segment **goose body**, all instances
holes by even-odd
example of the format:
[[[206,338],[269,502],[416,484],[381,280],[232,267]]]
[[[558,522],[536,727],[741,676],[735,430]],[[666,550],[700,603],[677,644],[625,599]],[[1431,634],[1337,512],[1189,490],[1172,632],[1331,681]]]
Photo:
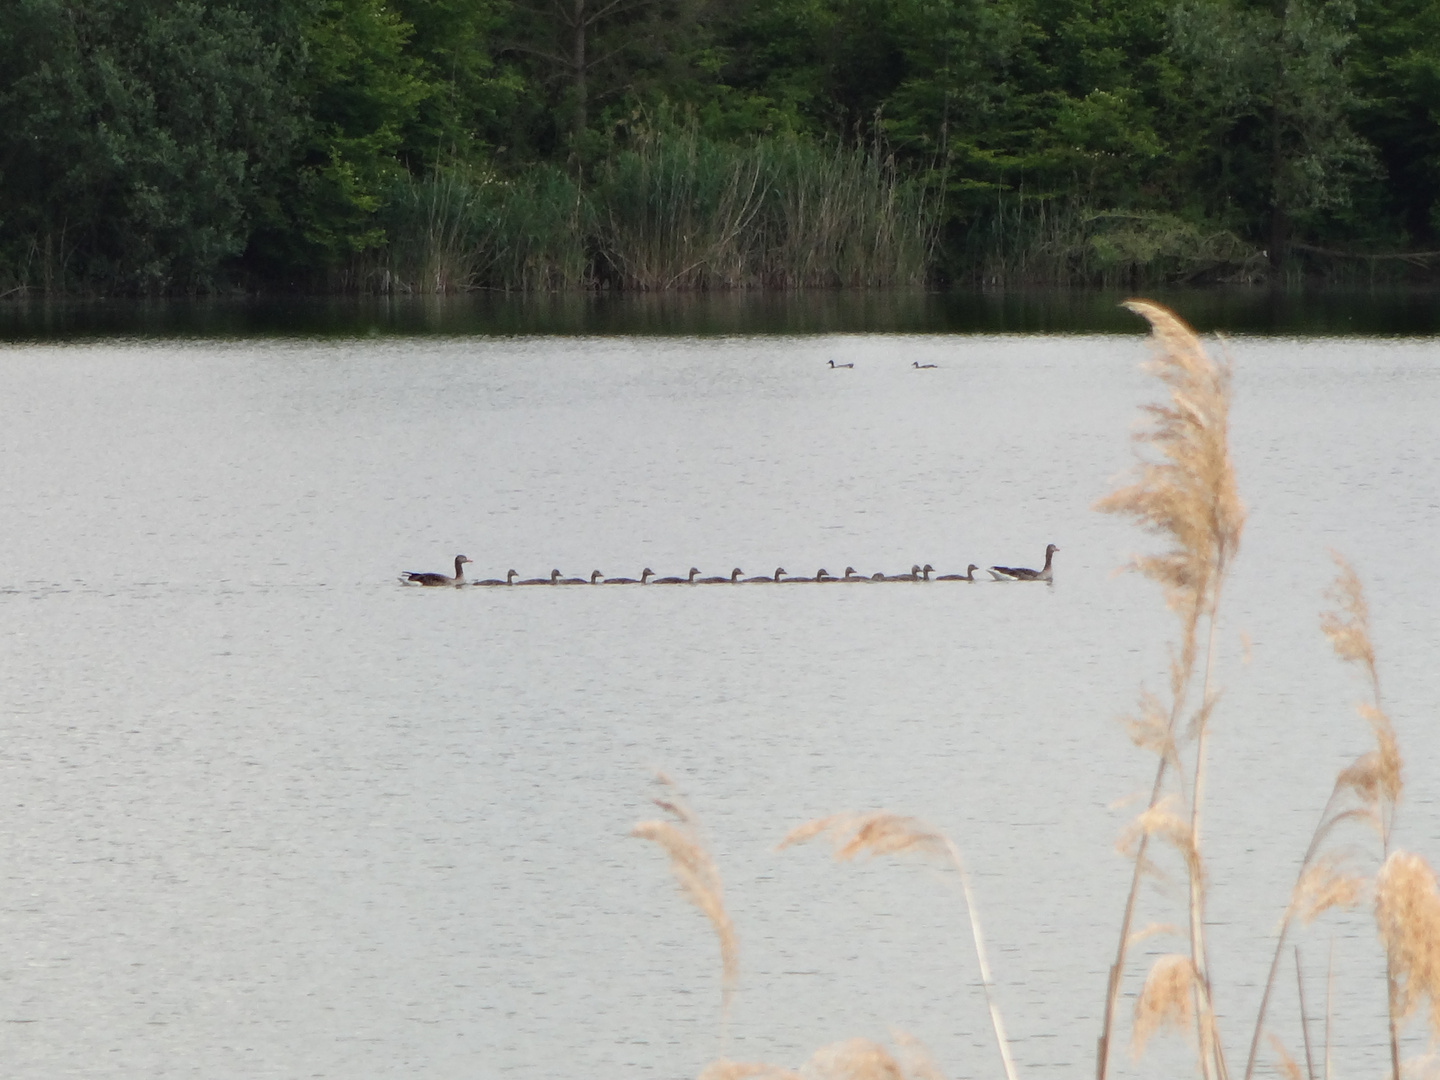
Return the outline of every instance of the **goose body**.
[[[729,577],[719,576],[710,576],[697,579],[694,583],[703,584],[737,583],[742,571],[739,567],[733,569]]]
[[[844,582],[851,583],[866,583],[872,580],[868,577],[857,574],[853,567],[847,566],[845,569],[843,578],[839,579]]]
[[[1026,568],[991,566],[989,571],[995,580],[1006,581],[1040,581],[1053,582],[1053,556],[1059,549],[1054,543],[1047,545],[1043,569],[1038,571]]]
[[[871,580],[890,582],[919,581],[922,568],[918,565],[912,565],[911,572],[907,574],[891,575],[875,575]]]
[[[932,363],[922,364],[917,361],[913,361],[912,366],[917,369],[934,369],[938,367],[938,365]]]
[[[464,555],[457,555],[455,559],[455,572],[453,576],[446,575],[434,572],[402,572],[401,578],[404,583],[430,587],[451,586],[457,586],[463,584],[463,564],[473,561]]]
[[[793,583],[819,583],[836,580],[825,569],[821,568],[814,577],[787,577],[782,583],[788,584]]]
[[[779,583],[786,572],[783,568],[777,567],[773,576],[762,576],[747,578],[743,579],[745,583]]]
[[[963,575],[958,574],[942,575],[934,579],[937,581],[960,581],[975,582],[974,571],[980,568],[975,564],[970,564],[967,568],[967,573]]]
[[[514,583],[521,586],[540,585],[554,585],[562,575],[558,569],[553,569],[549,578],[527,579]]]
[[[931,580],[929,575],[934,571],[933,565],[926,563],[921,569],[922,580],[928,583]]]
[[[648,578],[655,573],[652,569],[646,567],[642,572],[641,578],[637,579],[624,577],[609,578],[603,579],[602,584],[630,584],[639,583],[644,584],[648,583]]]
[[[828,361],[829,365],[831,369],[841,369],[839,368],[851,369],[855,366],[853,362],[850,363],[838,364],[837,365],[833,359]]]
[[[473,586],[490,587],[512,585],[514,577],[518,576],[518,572],[511,568],[507,573],[506,579],[502,580],[498,579],[486,579],[473,582]]]
[[[596,579],[600,576],[601,572],[597,570],[592,572],[592,574],[589,579],[583,578],[561,578],[555,583],[562,585],[571,585],[592,584],[596,583]]]
[[[697,568],[691,567],[688,573],[688,577],[684,578],[671,576],[655,578],[654,584],[693,584],[695,578],[700,572]]]

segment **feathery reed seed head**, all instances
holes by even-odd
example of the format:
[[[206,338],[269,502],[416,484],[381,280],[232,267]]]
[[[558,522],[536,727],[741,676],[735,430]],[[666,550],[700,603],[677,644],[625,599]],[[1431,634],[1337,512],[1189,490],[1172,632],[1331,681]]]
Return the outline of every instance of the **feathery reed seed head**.
[[[1145,406],[1151,425],[1134,436],[1137,442],[1155,452],[1159,460],[1141,457],[1134,482],[1097,501],[1096,510],[1128,516],[1146,530],[1168,538],[1171,546],[1159,555],[1136,557],[1134,568],[1163,586],[1170,609],[1181,612],[1185,631],[1180,664],[1188,670],[1193,653],[1194,626],[1202,609],[1211,604],[1226,566],[1238,548],[1245,518],[1228,449],[1229,365],[1212,361],[1191,329],[1168,309],[1148,301],[1132,300],[1123,305],[1151,323],[1154,358],[1143,367],[1169,387],[1170,403]]]
[[[1331,908],[1348,909],[1357,906],[1364,894],[1367,881],[1364,876],[1345,872],[1345,854],[1331,851],[1325,854],[1308,866],[1299,877],[1292,892],[1291,910],[1296,918],[1307,925]]]
[[[803,1080],[798,1073],[781,1067],[760,1063],[734,1062],[722,1059],[711,1063],[699,1074],[698,1080]]]
[[[904,1074],[895,1059],[880,1044],[861,1038],[854,1038],[819,1048],[801,1068],[800,1073],[803,1080],[905,1080]]]
[[[1195,969],[1189,957],[1178,954],[1168,954],[1157,959],[1151,969],[1136,1004],[1132,1038],[1132,1052],[1137,1059],[1142,1053],[1150,1037],[1160,1029],[1169,1026],[1183,1031],[1190,1025],[1193,1014],[1193,1000],[1192,989],[1195,983]]]
[[[1283,1044],[1277,1036],[1270,1034],[1269,1040],[1276,1057],[1276,1066],[1284,1080],[1303,1080],[1302,1073],[1298,1064],[1285,1048]]]
[[[657,843],[669,857],[670,867],[684,894],[709,921],[719,940],[722,963],[722,1012],[727,1014],[738,975],[738,943],[733,926],[724,904],[722,883],[718,870],[700,839],[694,816],[675,792],[673,782],[662,774],[657,779],[672,790],[671,798],[653,800],[675,819],[677,823],[661,820],[641,821],[632,828],[631,836]]]
[[[861,814],[838,814],[805,822],[790,831],[777,846],[777,850],[805,842],[821,834],[830,833],[836,860],[847,861],[861,854],[874,856],[907,852],[944,856],[948,855],[948,846],[944,836],[930,829],[915,819],[883,811]]]
[[[1434,872],[1422,857],[1397,849],[1385,861],[1376,879],[1375,912],[1379,934],[1388,954],[1397,989],[1399,1016],[1403,1019],[1414,1012],[1422,998],[1429,998],[1428,1020],[1433,1040],[1440,1039],[1440,896]]]

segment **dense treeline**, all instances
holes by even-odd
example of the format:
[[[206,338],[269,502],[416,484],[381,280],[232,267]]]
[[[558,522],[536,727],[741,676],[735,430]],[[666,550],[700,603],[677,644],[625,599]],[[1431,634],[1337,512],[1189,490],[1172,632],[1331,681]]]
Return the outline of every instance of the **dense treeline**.
[[[8,0],[0,6],[0,291],[201,292],[227,289],[684,288],[1003,281],[1114,282],[1427,276],[1440,243],[1440,5],[1431,0]]]

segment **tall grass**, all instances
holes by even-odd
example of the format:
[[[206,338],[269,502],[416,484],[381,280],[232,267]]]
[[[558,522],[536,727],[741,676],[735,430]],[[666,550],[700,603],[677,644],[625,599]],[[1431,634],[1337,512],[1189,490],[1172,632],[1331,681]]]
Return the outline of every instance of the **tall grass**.
[[[481,288],[527,292],[606,288],[640,291],[923,285],[930,270],[940,217],[939,186],[903,178],[883,147],[816,143],[796,138],[763,139],[744,147],[702,137],[694,125],[659,124],[636,129],[583,184],[559,168],[538,165],[509,182],[447,168],[397,186],[389,201],[384,222],[389,240],[385,266],[368,277],[382,290],[442,292]]]
[[[1146,300],[1126,304],[1152,326],[1153,358],[1145,365],[1164,390],[1160,400],[1142,407],[1147,423],[1135,437],[1138,461],[1132,479],[1097,503],[1098,511],[1125,516],[1162,541],[1159,552],[1136,559],[1132,568],[1159,584],[1177,626],[1166,694],[1142,693],[1138,713],[1127,722],[1132,741],[1156,760],[1150,798],[1126,830],[1121,846],[1133,863],[1098,1037],[1097,1080],[1109,1071],[1129,949],[1154,933],[1175,935],[1178,947],[1154,960],[1135,996],[1130,1046],[1139,1057],[1154,1034],[1168,1028],[1193,1031],[1198,1072],[1207,1080],[1229,1080],[1231,1073],[1211,983],[1206,914],[1210,885],[1205,862],[1207,748],[1219,701],[1213,681],[1221,603],[1246,521],[1229,449],[1230,367],[1212,358],[1190,328],[1167,310]],[[1357,710],[1371,732],[1370,746],[1339,772],[1301,863],[1276,935],[1269,972],[1248,1044],[1244,1078],[1253,1076],[1262,1041],[1269,1041],[1275,1069],[1290,1080],[1318,1080],[1300,980],[1305,1073],[1266,1020],[1284,946],[1295,931],[1333,908],[1354,908],[1371,898],[1386,973],[1391,1080],[1400,1080],[1399,1031],[1422,1006],[1433,1038],[1440,1038],[1440,883],[1422,857],[1393,847],[1392,830],[1403,788],[1401,756],[1392,723],[1382,705],[1378,668],[1363,588],[1354,570],[1337,554],[1337,576],[1319,625],[1340,660],[1360,670],[1368,694]],[[956,871],[962,890],[996,1042],[1007,1080],[1018,1077],[996,1001],[986,947],[959,849],[941,833],[890,812],[830,816],[801,824],[783,838],[781,848],[829,834],[841,861],[860,855],[916,854],[940,859]],[[817,1051],[798,1074],[778,1066],[717,1060],[700,1073],[702,1080],[792,1080],[796,1077],[931,1078],[940,1075],[927,1056],[904,1062],[876,1044],[853,1040]],[[1142,886],[1156,871],[1153,846],[1172,847],[1184,868],[1183,918],[1172,924],[1132,929]],[[1373,872],[1358,866],[1352,845],[1338,845],[1337,834],[1353,825],[1367,826],[1376,837]],[[1324,1077],[1330,1080],[1330,1014],[1327,995]],[[726,987],[733,986],[736,971],[726,959]]]

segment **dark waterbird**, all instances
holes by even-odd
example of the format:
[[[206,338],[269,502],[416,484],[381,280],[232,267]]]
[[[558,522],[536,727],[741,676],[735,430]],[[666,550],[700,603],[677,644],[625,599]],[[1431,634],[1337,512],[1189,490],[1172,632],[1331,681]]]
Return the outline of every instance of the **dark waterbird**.
[[[463,584],[463,564],[473,561],[464,555],[457,555],[455,559],[455,570],[454,577],[435,572],[402,572],[402,581],[407,584],[414,584],[433,587],[446,586],[455,586]]]

